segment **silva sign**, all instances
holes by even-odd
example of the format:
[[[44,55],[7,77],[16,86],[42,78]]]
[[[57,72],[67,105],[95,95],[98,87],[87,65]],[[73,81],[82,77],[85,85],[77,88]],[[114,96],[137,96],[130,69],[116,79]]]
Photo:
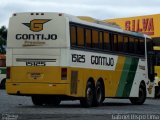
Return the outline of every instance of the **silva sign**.
[[[154,35],[154,23],[153,18],[144,18],[142,19],[137,19],[129,20],[125,21],[125,30],[138,32],[142,32],[148,35]]]
[[[50,34],[42,33],[37,33],[43,31],[44,29],[43,27],[45,23],[49,22],[50,21],[52,20],[50,19],[33,19],[35,20],[31,20],[30,23],[21,23],[24,25],[28,27],[30,31],[35,32],[32,34],[26,34],[28,33],[20,34],[16,34],[15,39],[18,40],[56,40],[57,38],[57,34],[49,33]]]

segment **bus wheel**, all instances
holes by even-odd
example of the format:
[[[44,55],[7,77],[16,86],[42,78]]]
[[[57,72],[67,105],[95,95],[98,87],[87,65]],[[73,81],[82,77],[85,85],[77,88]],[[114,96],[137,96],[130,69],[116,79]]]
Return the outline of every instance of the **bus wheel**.
[[[145,102],[146,98],[146,88],[144,84],[142,83],[141,82],[139,89],[139,97],[134,98],[130,98],[131,103],[135,105],[141,105]]]
[[[32,99],[32,103],[37,106],[42,106],[44,104],[43,97],[37,96],[33,96],[31,97]]]
[[[54,97],[52,100],[52,104],[53,106],[57,106],[60,105],[61,101],[62,100],[58,97]]]
[[[98,81],[96,85],[96,98],[95,105],[98,106],[102,104],[104,100],[104,90],[102,84]]]
[[[82,98],[80,101],[81,106],[84,107],[92,107],[93,103],[94,96],[95,92],[94,91],[94,87],[92,83],[90,82],[88,82],[86,88],[85,94],[85,98]]]

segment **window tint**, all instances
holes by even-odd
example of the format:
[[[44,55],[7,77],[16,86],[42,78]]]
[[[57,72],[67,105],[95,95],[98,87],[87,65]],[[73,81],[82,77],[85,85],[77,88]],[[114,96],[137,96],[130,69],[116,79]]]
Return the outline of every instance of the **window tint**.
[[[85,31],[86,39],[85,37],[86,41],[86,47],[89,48],[91,47],[91,30],[87,29]]]
[[[153,43],[153,40],[147,39],[147,51],[153,51],[153,45],[154,47]]]
[[[78,27],[77,30],[77,41],[78,47],[83,47],[84,45],[84,28]]]
[[[76,27],[75,26],[71,26],[70,29],[71,33],[70,31],[71,43],[72,46],[76,46]]]
[[[110,46],[111,48],[110,43],[109,33],[108,32],[104,32],[103,34],[104,38],[104,41],[103,46],[105,50],[110,50]]]
[[[98,39],[98,31],[96,30],[92,30],[92,48],[99,48]]]
[[[113,35],[113,42],[112,46],[113,44],[112,50],[114,51],[118,51],[118,39],[117,35]]]
[[[145,48],[144,39],[140,39],[139,42],[140,54],[143,55],[144,55],[145,51]]]
[[[103,33],[101,32],[99,32],[99,45],[100,49],[103,49]]]
[[[122,52],[123,50],[123,36],[122,35],[118,35],[118,50]]]
[[[129,53],[134,53],[135,49],[134,51],[134,38],[133,37],[129,37]]]
[[[124,47],[123,45],[124,50],[122,51],[127,52],[128,52],[128,46],[129,48],[128,42],[129,44],[128,39],[129,41],[128,37],[124,36]]]
[[[137,38],[133,41],[135,41],[134,45],[135,53],[139,53],[139,39]]]
[[[144,55],[145,51],[145,42],[144,38],[142,38],[125,34],[106,30],[101,29],[92,27],[90,26],[85,26],[77,24],[71,24],[70,27],[70,32],[71,46],[74,47],[80,48],[82,47],[86,49],[89,49],[101,51],[105,52],[106,50],[112,52],[117,53],[115,54],[121,53],[119,54],[136,55],[140,56]],[[151,46],[146,46],[149,47]]]

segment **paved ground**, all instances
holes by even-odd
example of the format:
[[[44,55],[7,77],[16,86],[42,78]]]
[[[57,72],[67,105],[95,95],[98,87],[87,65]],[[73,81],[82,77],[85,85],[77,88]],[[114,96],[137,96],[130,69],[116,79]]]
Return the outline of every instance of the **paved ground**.
[[[5,120],[40,120],[65,120],[95,120],[123,120],[153,120],[159,120],[160,118],[160,99],[147,99],[144,105],[132,105],[129,100],[109,99],[105,100],[103,105],[99,107],[87,108],[83,108],[79,105],[79,101],[63,101],[60,106],[56,107],[52,106],[46,106],[38,107],[33,105],[31,101],[30,97],[15,96],[7,95],[5,91],[4,90],[0,90],[0,119]]]

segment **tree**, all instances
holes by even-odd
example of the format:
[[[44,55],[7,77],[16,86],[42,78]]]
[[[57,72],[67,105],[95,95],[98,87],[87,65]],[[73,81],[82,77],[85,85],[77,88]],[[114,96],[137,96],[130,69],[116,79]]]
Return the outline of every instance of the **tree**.
[[[1,54],[5,54],[6,53],[6,49],[4,48],[6,48],[7,34],[7,28],[4,26],[3,25],[0,29],[0,52]]]

